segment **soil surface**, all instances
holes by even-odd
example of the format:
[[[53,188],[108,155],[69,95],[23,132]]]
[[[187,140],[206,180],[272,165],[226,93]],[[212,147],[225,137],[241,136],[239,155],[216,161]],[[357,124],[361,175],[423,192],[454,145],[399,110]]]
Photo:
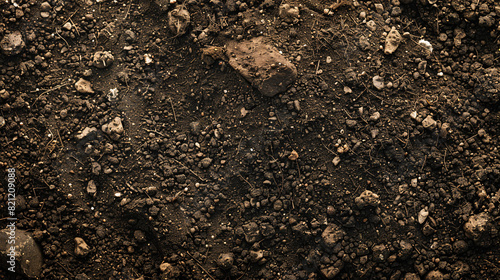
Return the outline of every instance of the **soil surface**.
[[[287,0],[84,0],[62,1],[8,0],[0,2],[0,202],[2,227],[8,223],[8,169],[15,168],[15,203],[16,230],[36,242],[22,242],[40,248],[43,265],[17,274],[14,278],[63,279],[392,279],[500,279],[500,111],[500,4],[493,0],[466,1],[404,0],[381,1]],[[0,270],[0,279],[14,275]],[[37,250],[24,247],[35,259]]]

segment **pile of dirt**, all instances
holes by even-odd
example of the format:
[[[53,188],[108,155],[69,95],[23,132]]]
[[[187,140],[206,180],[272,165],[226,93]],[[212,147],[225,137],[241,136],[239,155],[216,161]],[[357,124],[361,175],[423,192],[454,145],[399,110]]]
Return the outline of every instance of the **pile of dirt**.
[[[41,279],[460,279],[498,279],[500,275],[500,159],[499,155],[500,115],[500,5],[494,1],[393,0],[389,1],[323,0],[229,0],[51,1],[15,0],[0,3],[0,161],[2,180],[0,187],[0,216],[8,219],[7,168],[16,168],[16,227],[33,246],[42,249],[43,265],[25,274]],[[11,276],[3,269],[0,278]]]

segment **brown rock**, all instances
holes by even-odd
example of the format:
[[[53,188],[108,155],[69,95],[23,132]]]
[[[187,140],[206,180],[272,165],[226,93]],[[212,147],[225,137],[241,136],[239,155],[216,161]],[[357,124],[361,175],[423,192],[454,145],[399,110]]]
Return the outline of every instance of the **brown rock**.
[[[297,76],[297,71],[294,65],[283,56],[279,52],[275,47],[266,42],[265,37],[259,37],[240,42],[232,41],[228,43],[226,51],[229,58],[229,64],[243,76],[247,80],[264,95],[270,97],[285,91],[288,86],[294,82]]]
[[[15,31],[15,32],[9,34],[5,36],[4,37],[0,42],[0,47],[3,53],[8,56],[15,55],[19,54],[23,49],[25,47],[25,43],[23,40],[22,35],[19,31]]]
[[[39,278],[42,270],[43,257],[39,247],[29,233],[19,229],[16,229],[14,234],[15,238],[15,248],[14,252],[16,265],[15,266],[16,272],[19,271],[30,278]],[[12,267],[8,262],[10,258],[9,254],[11,245],[8,244],[9,237],[11,236],[11,230],[8,228],[0,231],[0,259],[2,266]]]

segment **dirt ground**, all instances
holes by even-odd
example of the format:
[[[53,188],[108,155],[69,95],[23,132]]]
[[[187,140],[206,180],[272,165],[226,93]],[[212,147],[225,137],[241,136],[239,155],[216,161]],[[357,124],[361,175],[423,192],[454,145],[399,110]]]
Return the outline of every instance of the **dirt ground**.
[[[16,231],[28,233],[40,249],[43,265],[13,275],[1,269],[0,278],[29,279],[190,279],[500,279],[500,111],[500,3],[493,0],[394,0],[390,1],[322,0],[81,0],[65,1],[5,0],[0,3],[0,163],[0,217],[2,226],[8,222],[8,169],[16,168]],[[260,55],[230,53],[227,48],[246,42],[249,47],[261,48],[252,38],[264,38],[277,64]],[[258,84],[274,73],[268,81],[279,82],[268,87]]]

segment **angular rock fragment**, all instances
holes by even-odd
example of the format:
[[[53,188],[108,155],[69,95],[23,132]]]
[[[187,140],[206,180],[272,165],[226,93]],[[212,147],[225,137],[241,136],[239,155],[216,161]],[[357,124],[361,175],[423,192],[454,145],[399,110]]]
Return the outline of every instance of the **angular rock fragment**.
[[[243,76],[247,80],[264,95],[271,97],[277,94],[285,91],[288,86],[294,82],[297,76],[297,71],[294,65],[285,58],[275,47],[271,45],[262,37],[258,37],[248,40],[239,42],[233,41],[229,42],[226,49],[227,56],[229,57],[229,64]]]
[[[372,207],[376,206],[380,204],[379,195],[368,190],[365,190],[360,196],[355,198],[355,202],[356,204],[359,208],[363,208],[368,206],[372,206]]]
[[[30,234],[24,230],[16,229],[14,233],[15,239],[15,268],[29,278],[38,278],[41,276],[43,259],[42,254],[38,246]],[[10,229],[8,228],[0,231],[0,256],[1,266],[13,267],[8,261],[10,261],[9,250],[11,246],[8,242],[9,238],[12,234]]]
[[[91,94],[94,93],[92,86],[90,82],[81,78],[75,83],[75,88],[78,92],[83,93]]]
[[[107,134],[114,140],[118,140],[124,130],[121,118],[117,117],[115,117],[112,121],[102,126],[102,131]]]
[[[464,226],[465,235],[474,241],[476,245],[481,246],[489,246],[492,242],[492,238],[498,234],[498,233],[492,222],[491,216],[487,213],[483,212],[483,213],[475,215],[470,216],[467,223]]]
[[[328,248],[333,248],[337,243],[338,242],[342,240],[346,233],[339,226],[335,224],[329,224],[325,229],[322,234],[322,237],[324,245]]]
[[[399,46],[402,40],[402,37],[399,32],[395,27],[392,27],[391,31],[389,33],[386,38],[385,45],[384,53],[386,54],[390,54],[394,53]]]
[[[177,36],[179,36],[185,34],[190,23],[191,24],[189,11],[182,6],[179,6],[173,10],[168,13],[168,26],[171,31]]]
[[[108,51],[99,51],[94,54],[92,63],[93,63],[94,66],[98,68],[105,68],[111,66],[114,61],[114,56]]]
[[[87,244],[82,238],[78,237],[77,236],[74,240],[76,245],[75,248],[75,255],[80,256],[85,256],[89,253],[90,249],[90,248]]]
[[[8,56],[16,55],[20,53],[23,49],[25,46],[25,42],[23,41],[22,34],[18,31],[16,31],[9,34],[4,36],[4,37],[0,42],[0,47],[3,53]]]
[[[288,4],[284,3],[286,4],[282,4],[279,8],[279,16],[285,21],[289,23],[293,23],[298,22],[299,14],[299,8],[297,7],[293,7]]]

